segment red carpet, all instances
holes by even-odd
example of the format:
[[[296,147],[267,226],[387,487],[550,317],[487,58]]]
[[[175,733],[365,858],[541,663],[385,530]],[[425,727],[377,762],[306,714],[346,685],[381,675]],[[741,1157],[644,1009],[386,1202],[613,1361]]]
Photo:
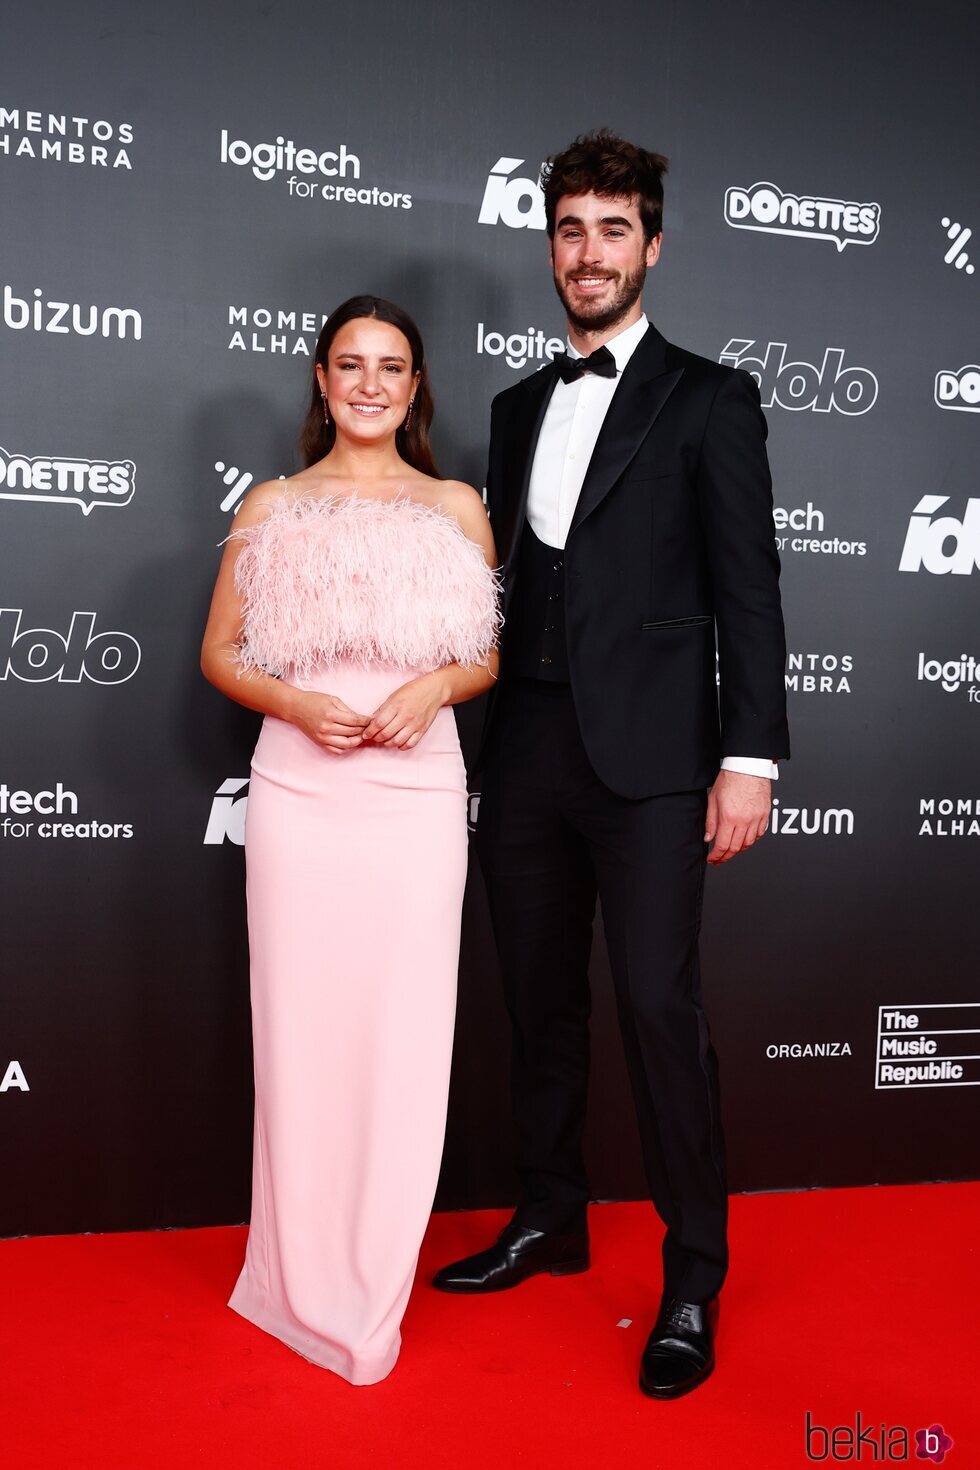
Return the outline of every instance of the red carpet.
[[[880,1447],[881,1434],[905,1425],[911,1441],[907,1463],[916,1464],[914,1430],[939,1422],[955,1443],[943,1462],[951,1470],[980,1466],[976,1323],[980,1292],[980,1183],[735,1197],[732,1201],[733,1268],[722,1300],[717,1370],[708,1383],[687,1398],[666,1405],[645,1400],[635,1386],[637,1365],[658,1297],[659,1227],[649,1205],[599,1205],[591,1211],[594,1265],[590,1273],[565,1279],[538,1278],[511,1292],[483,1299],[443,1297],[425,1284],[437,1265],[485,1244],[504,1215],[444,1215],[433,1218],[405,1325],[402,1359],[384,1384],[356,1390],[309,1364],[232,1314],[224,1305],[241,1261],[245,1231],[228,1229],[0,1242],[4,1294],[0,1331],[0,1464],[19,1470],[149,1470],[202,1465],[209,1470],[349,1470],[412,1470],[416,1467],[626,1467],[768,1467],[789,1470],[808,1465],[804,1415],[823,1427],[871,1427]],[[856,1446],[826,1463],[875,1463],[867,1437],[858,1462]]]

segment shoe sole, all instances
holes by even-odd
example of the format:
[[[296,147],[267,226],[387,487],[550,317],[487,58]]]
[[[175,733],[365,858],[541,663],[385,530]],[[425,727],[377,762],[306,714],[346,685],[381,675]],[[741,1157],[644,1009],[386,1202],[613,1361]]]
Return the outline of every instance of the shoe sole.
[[[679,1387],[662,1390],[656,1390],[646,1387],[641,1381],[639,1386],[642,1392],[648,1397],[659,1400],[671,1400],[679,1398],[694,1390],[704,1382],[712,1373],[715,1365],[714,1361],[700,1374]]]
[[[586,1258],[543,1267],[525,1272],[516,1278],[496,1284],[483,1286],[479,1285],[439,1283],[436,1279],[432,1283],[434,1288],[448,1294],[474,1295],[494,1293],[514,1288],[536,1275],[548,1274],[558,1277],[580,1274],[590,1269],[590,1259]]]

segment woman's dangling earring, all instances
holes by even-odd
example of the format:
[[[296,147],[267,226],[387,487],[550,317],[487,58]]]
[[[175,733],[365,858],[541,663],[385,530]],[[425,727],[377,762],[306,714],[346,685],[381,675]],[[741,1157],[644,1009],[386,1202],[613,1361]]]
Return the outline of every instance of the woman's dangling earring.
[[[414,403],[414,394],[409,403],[407,415],[402,427],[404,431],[408,431],[411,422]]]
[[[321,392],[321,397],[323,405],[324,419],[325,424],[329,426],[330,422],[330,416],[326,392]]]

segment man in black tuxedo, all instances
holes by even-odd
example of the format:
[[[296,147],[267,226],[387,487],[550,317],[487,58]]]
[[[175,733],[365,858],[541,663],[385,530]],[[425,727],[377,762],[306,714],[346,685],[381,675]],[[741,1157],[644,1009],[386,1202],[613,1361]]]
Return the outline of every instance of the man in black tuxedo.
[[[640,292],[660,250],[665,160],[603,131],[580,138],[545,167],[543,183],[554,280],[568,317],[568,353],[497,396],[492,407],[488,503],[505,581],[501,673],[487,712],[478,838],[513,1029],[512,1087],[522,1196],[513,1219],[490,1249],[440,1270],[434,1285],[461,1294],[504,1289],[538,1272],[569,1274],[589,1266],[582,1137],[589,1066],[589,950],[598,894],[651,1195],[665,1226],[662,1305],[641,1363],[640,1386],[652,1397],[673,1398],[697,1386],[712,1371],[718,1295],[727,1270],[727,1193],[715,1057],[702,1004],[697,947],[705,863],[721,864],[750,847],[766,830],[775,760],[788,756],[783,633],[764,419],[754,378],[669,344],[643,315]]]

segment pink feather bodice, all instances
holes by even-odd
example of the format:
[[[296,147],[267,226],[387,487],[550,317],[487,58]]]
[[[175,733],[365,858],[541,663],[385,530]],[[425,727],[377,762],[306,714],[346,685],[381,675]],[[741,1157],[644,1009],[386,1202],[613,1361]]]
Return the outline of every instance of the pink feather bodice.
[[[315,667],[341,660],[417,669],[485,662],[501,625],[497,574],[490,569],[480,548],[465,535],[455,518],[403,495],[389,501],[355,495],[279,498],[261,522],[233,533],[230,539],[241,543],[234,576],[244,612],[239,660],[244,670],[255,668],[280,677],[308,677]]]

